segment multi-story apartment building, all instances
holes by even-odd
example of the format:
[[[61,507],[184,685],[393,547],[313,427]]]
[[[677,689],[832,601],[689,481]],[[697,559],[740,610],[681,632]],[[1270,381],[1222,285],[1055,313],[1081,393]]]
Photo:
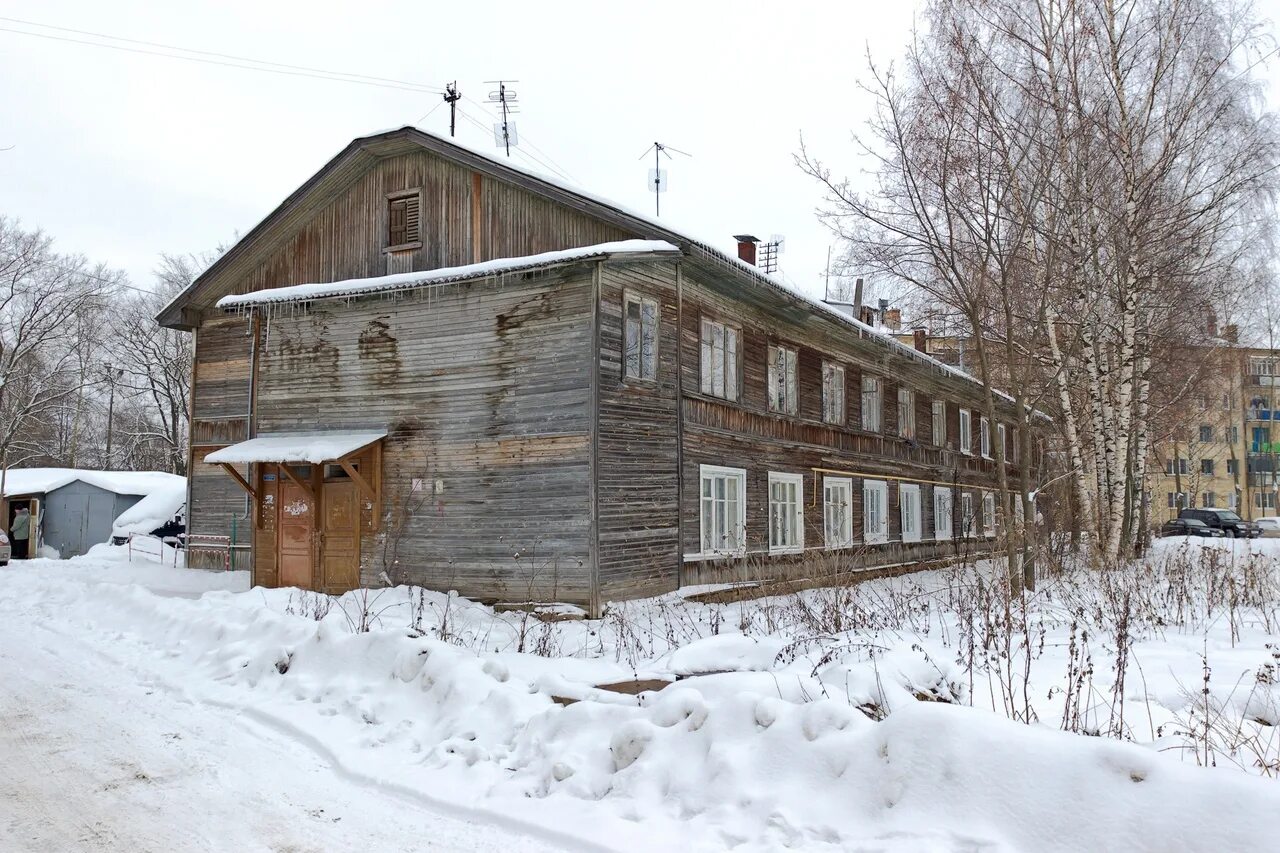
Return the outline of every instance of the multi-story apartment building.
[[[1153,442],[1148,477],[1153,522],[1175,517],[1180,509],[1188,507],[1217,507],[1234,509],[1247,519],[1276,514],[1280,452],[1280,432],[1272,433],[1272,422],[1278,403],[1276,386],[1280,379],[1280,351],[1229,345],[1210,351],[1205,361],[1208,366],[1183,405],[1173,408]]]

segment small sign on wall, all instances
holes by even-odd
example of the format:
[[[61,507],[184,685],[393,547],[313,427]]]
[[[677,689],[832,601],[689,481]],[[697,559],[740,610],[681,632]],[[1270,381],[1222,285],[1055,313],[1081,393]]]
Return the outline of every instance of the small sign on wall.
[[[411,486],[412,492],[421,492],[424,488],[424,480],[420,478],[413,478]]]

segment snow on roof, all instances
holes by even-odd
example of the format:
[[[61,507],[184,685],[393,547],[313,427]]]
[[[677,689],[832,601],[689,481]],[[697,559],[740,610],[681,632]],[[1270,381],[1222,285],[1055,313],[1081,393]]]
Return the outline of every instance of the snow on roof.
[[[412,125],[398,128],[381,130],[352,141],[357,142],[393,133],[409,131],[427,136],[439,143],[459,149],[486,161],[499,171],[506,170],[527,175],[563,191],[603,206],[650,226],[659,232],[693,244],[713,259],[747,274],[789,296],[799,300],[858,329],[861,337],[868,337],[913,360],[936,368],[959,379],[981,386],[981,381],[967,372],[946,364],[866,325],[855,318],[793,287],[779,278],[765,273],[757,267],[714,247],[711,242],[693,236],[653,217],[591,192],[565,179],[525,165],[516,165],[509,159],[501,159],[487,151],[454,138],[445,138]],[[297,295],[285,296],[279,294],[295,288],[285,287],[249,294],[224,297],[216,305],[226,308],[281,301],[321,297]],[[449,270],[437,270],[426,273],[412,273],[324,285],[297,285],[298,288],[323,288],[358,282],[372,282],[405,276],[413,283],[389,284],[371,290],[392,289],[455,280],[448,277],[429,282],[422,276],[444,273]],[[1013,403],[1013,397],[993,388],[994,395]],[[274,215],[274,210],[246,234],[250,234]],[[664,241],[619,241],[625,243],[656,243]],[[170,302],[170,306],[186,296],[185,291]],[[530,256],[523,259],[506,259],[528,261],[539,256]],[[486,274],[478,271],[462,278]],[[465,267],[453,268],[455,275]],[[345,293],[329,293],[328,295],[349,295]],[[270,298],[275,292],[280,298]],[[1043,419],[1048,417],[1036,411]]]
[[[223,448],[207,455],[204,462],[214,464],[237,464],[257,462],[285,462],[318,463],[339,459],[387,436],[385,431],[333,431],[306,433],[283,433],[261,436]]]
[[[120,514],[113,522],[113,536],[125,536],[131,533],[149,533],[167,523],[180,511],[186,500],[186,480],[179,477],[180,482],[157,489]]]
[[[117,494],[134,495],[148,495],[157,490],[180,485],[185,489],[186,478],[162,472],[106,471],[63,468],[26,468],[8,470],[5,476],[4,495],[11,496],[48,493],[74,482],[80,481]]]
[[[669,254],[681,252],[678,247],[666,241],[632,239],[519,257],[505,258],[460,266],[327,283],[312,283],[268,289],[250,293],[226,296],[218,301],[217,307],[230,308],[272,303],[349,296],[412,288],[480,277],[617,254]]]

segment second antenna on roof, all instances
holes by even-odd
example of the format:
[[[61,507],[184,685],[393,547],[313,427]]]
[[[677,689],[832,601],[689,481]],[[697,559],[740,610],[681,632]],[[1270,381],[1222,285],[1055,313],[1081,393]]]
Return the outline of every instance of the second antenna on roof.
[[[655,167],[649,171],[648,185],[650,191],[655,194],[655,215],[660,217],[660,197],[667,189],[667,170],[661,168],[661,162],[660,157],[664,155],[672,160],[670,152],[674,152],[690,158],[693,155],[655,141],[638,159],[644,159],[652,150],[655,161]]]

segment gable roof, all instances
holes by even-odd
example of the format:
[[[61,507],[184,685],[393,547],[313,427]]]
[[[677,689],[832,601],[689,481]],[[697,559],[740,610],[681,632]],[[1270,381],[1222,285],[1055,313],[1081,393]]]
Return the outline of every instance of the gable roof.
[[[709,261],[768,288],[787,300],[854,330],[859,338],[872,340],[894,356],[982,387],[979,379],[896,340],[834,307],[795,290],[751,264],[720,251],[704,241],[673,230],[661,222],[556,179],[521,168],[456,142],[408,125],[355,139],[254,227],[160,311],[156,319],[163,326],[182,329],[193,328],[184,311],[206,285],[237,271],[244,271],[246,258],[302,219],[295,216],[302,202],[315,193],[334,192],[380,159],[422,148],[487,176],[511,183],[538,195],[648,239],[668,241],[696,260]],[[1007,402],[1014,402],[1010,396],[993,388],[994,394]]]

